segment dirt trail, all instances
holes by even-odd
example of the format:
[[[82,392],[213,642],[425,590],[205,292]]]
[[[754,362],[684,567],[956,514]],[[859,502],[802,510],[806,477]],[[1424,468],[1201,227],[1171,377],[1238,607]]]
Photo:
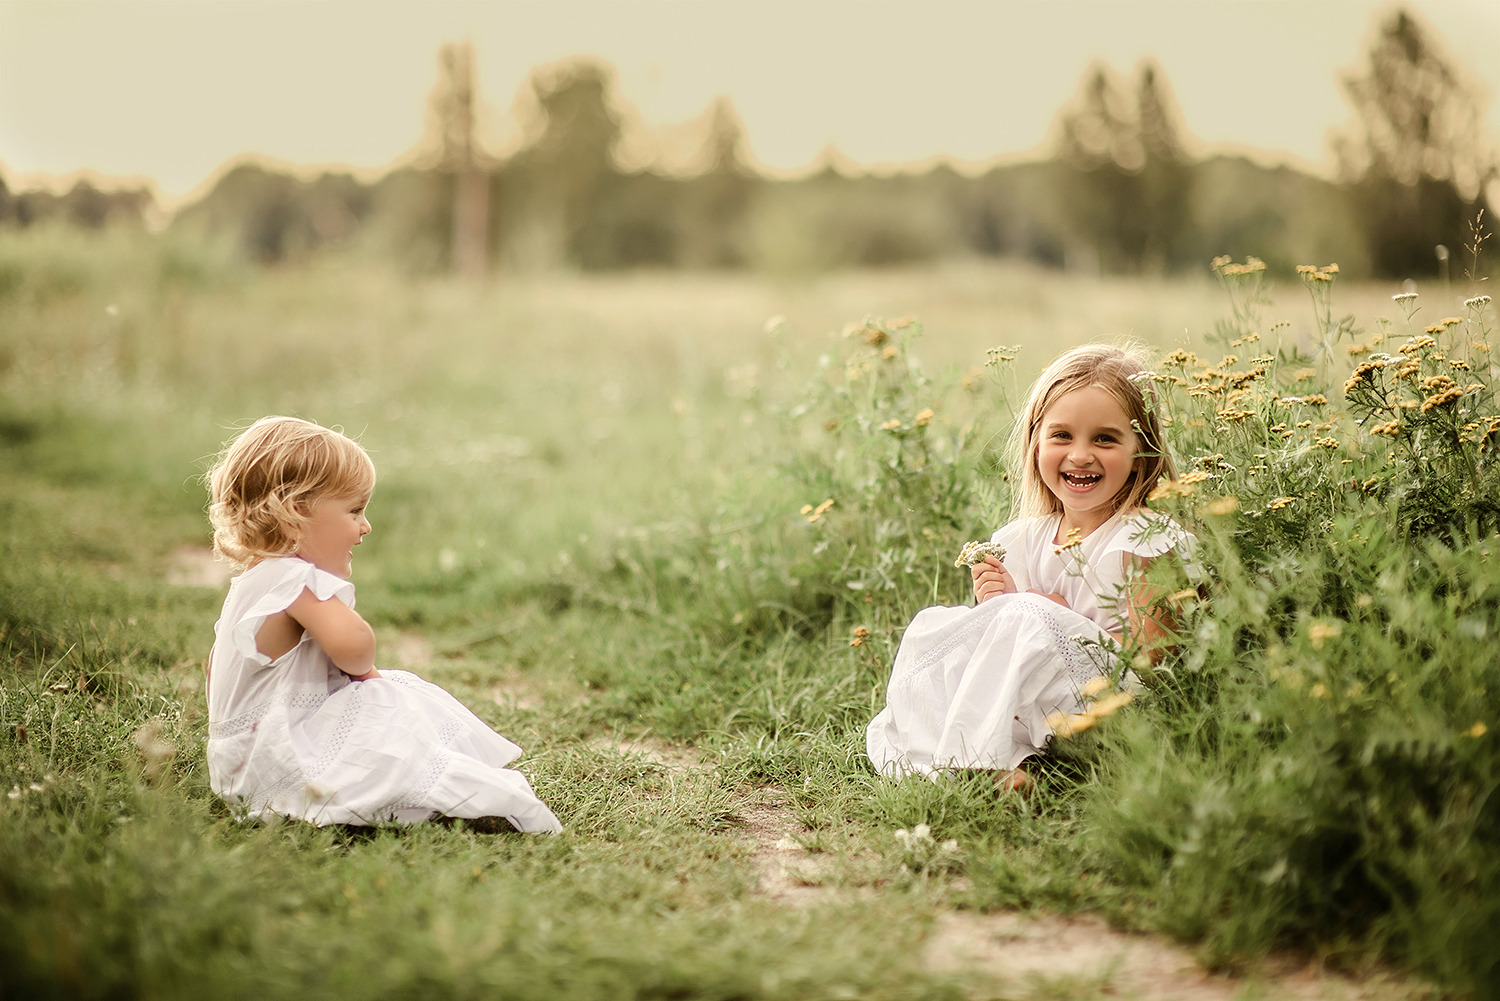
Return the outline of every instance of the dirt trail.
[[[1035,989],[1040,996],[1105,995],[1161,1001],[1233,1001],[1250,998],[1297,1001],[1404,1001],[1431,996],[1421,987],[1396,976],[1345,977],[1287,957],[1274,957],[1247,977],[1210,974],[1195,959],[1191,951],[1160,936],[1120,932],[1093,915],[1071,917],[949,910],[938,914],[922,946],[923,963],[934,972],[978,974],[1015,990]],[[835,852],[810,852],[799,839],[806,833],[780,789],[760,789],[740,807],[738,837],[746,841],[758,878],[755,894],[787,907],[801,909],[869,890],[840,887],[832,877],[840,859]],[[693,748],[648,736],[599,735],[586,743],[596,751],[642,758],[667,769],[685,773],[712,768]],[[508,678],[492,686],[492,697],[501,704],[538,708],[564,693],[524,678]],[[416,635],[402,634],[390,648],[392,666],[420,670],[435,658],[431,645]]]

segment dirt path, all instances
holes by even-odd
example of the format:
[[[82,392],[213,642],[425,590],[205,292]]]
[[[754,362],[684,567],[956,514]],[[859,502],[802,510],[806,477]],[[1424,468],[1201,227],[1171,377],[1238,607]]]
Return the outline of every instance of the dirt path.
[[[1189,950],[1160,936],[1122,932],[1092,915],[1072,917],[946,910],[938,913],[922,945],[922,960],[932,972],[974,975],[1010,990],[1045,997],[1105,995],[1154,1001],[1233,1001],[1253,998],[1268,1001],[1404,1001],[1431,997],[1424,988],[1398,977],[1381,975],[1352,978],[1285,957],[1273,957],[1249,976],[1233,977],[1206,972]],[[836,851],[808,851],[803,842],[807,834],[779,789],[768,788],[747,796],[737,813],[741,826],[735,835],[745,842],[758,877],[755,894],[787,907],[801,909],[872,889],[840,886],[835,872],[841,861]],[[694,748],[646,736],[597,735],[586,744],[599,753],[639,757],[677,773],[711,769]],[[535,708],[566,694],[526,678],[505,678],[492,686],[491,695],[500,704]],[[392,666],[421,671],[433,661],[433,648],[419,636],[404,633],[389,648]]]

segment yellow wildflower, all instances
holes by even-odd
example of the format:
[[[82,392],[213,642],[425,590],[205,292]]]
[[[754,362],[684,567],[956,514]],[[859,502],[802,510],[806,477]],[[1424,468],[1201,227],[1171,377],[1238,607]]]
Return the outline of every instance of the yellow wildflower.
[[[1208,514],[1219,516],[1231,514],[1238,510],[1240,506],[1239,499],[1231,494],[1211,501],[1207,506]]]
[[[925,427],[930,423],[934,416],[934,411],[930,408],[925,408],[914,417],[913,421],[914,427]]]
[[[1297,496],[1284,496],[1272,499],[1267,505],[1270,510],[1279,510],[1288,506],[1297,500]]]
[[[1342,632],[1342,623],[1335,621],[1333,622],[1313,622],[1308,627],[1308,634],[1310,642],[1314,649],[1322,649],[1326,641],[1340,636]]]
[[[811,505],[804,505],[799,513],[805,516],[808,523],[818,522],[835,503],[834,499],[828,498],[815,507]]]
[[[849,642],[849,646],[856,647],[863,645],[866,639],[870,634],[870,630],[863,626],[859,626],[854,630],[852,638]]]
[[[1463,735],[1472,738],[1478,738],[1484,736],[1487,731],[1487,726],[1481,721],[1476,721],[1470,728],[1465,731]]]
[[[901,420],[894,418],[892,418],[881,424],[881,429],[889,431],[899,429],[901,426]]]

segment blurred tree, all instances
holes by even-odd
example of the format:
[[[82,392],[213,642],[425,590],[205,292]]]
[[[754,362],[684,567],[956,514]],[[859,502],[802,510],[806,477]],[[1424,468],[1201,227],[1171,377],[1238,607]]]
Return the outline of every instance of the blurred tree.
[[[465,43],[442,45],[439,56],[441,79],[431,101],[436,168],[453,178],[452,246],[451,257],[453,268],[461,274],[473,277],[483,275],[488,267],[490,169],[475,135],[474,93],[474,59],[472,45]]]
[[[590,230],[612,185],[618,178],[614,156],[621,132],[621,120],[612,105],[612,78],[607,68],[592,59],[577,59],[535,72],[530,81],[537,111],[534,140],[511,160],[504,183],[506,204],[521,214],[520,223],[510,226],[518,250],[534,264],[553,265],[568,260],[578,263],[601,256],[595,246],[599,234]]]
[[[1496,155],[1482,129],[1482,96],[1413,16],[1398,8],[1380,27],[1368,53],[1368,65],[1361,73],[1345,76],[1343,83],[1357,119],[1356,127],[1333,140],[1342,172],[1363,225],[1373,265],[1383,275],[1403,278],[1437,273],[1436,245],[1457,248],[1465,242],[1468,224],[1479,212],[1487,185],[1497,177]]]
[[[702,267],[730,267],[746,263],[745,221],[756,184],[755,175],[747,165],[744,156],[745,135],[742,123],[729,100],[721,95],[712,102],[703,122],[703,139],[697,157],[698,172],[686,180],[678,227],[681,233],[680,263]]]
[[[1179,138],[1176,116],[1166,83],[1153,62],[1142,64],[1133,98],[1104,65],[1096,63],[1086,75],[1079,99],[1060,114],[1055,194],[1073,237],[1073,259],[1083,254],[1093,259],[1089,266],[1113,272],[1157,272],[1183,263],[1183,239],[1191,227],[1190,213],[1192,169]]]

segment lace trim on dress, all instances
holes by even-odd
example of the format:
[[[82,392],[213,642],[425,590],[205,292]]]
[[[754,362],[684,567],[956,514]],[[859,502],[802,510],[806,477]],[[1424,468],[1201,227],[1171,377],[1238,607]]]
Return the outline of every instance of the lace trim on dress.
[[[315,711],[329,698],[327,693],[308,692],[304,693],[278,693],[246,712],[226,720],[210,724],[208,737],[212,740],[228,738],[253,730],[273,708],[296,709]]]

